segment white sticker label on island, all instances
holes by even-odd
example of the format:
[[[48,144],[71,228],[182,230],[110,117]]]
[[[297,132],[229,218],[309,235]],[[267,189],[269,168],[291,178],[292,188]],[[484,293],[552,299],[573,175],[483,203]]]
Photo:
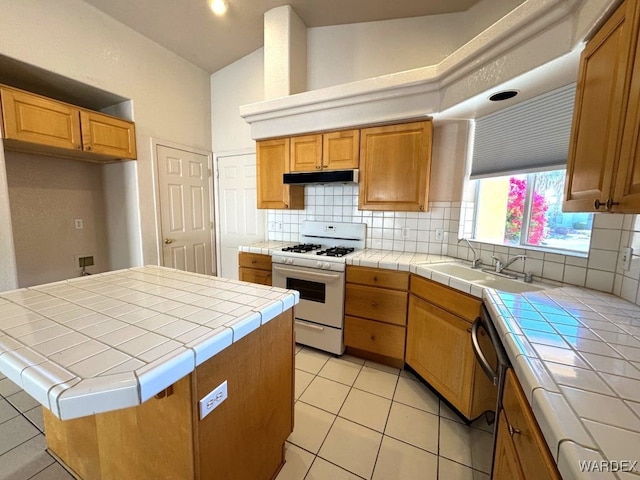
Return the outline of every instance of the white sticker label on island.
[[[201,420],[222,403],[227,397],[227,382],[226,380],[199,401],[200,418]]]

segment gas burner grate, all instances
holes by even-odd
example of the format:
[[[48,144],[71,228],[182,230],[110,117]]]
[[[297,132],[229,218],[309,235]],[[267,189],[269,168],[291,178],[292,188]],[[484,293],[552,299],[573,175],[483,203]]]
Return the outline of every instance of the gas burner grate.
[[[300,244],[295,246],[285,247],[281,250],[287,252],[302,253],[306,253],[311,251],[320,249],[322,246],[318,244]]]
[[[335,257],[342,257],[346,255],[355,251],[355,248],[347,247],[333,247],[328,249],[316,252],[317,255]]]

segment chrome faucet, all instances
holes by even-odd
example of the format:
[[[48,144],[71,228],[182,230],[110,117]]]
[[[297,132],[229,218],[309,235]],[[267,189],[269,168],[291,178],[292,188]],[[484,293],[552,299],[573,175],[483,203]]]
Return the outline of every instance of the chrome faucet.
[[[495,256],[492,256],[492,258],[495,262],[495,273],[505,275],[512,276],[513,278],[517,277],[514,275],[502,273],[505,269],[516,261],[520,259],[524,261],[526,259],[526,255],[516,255],[509,260],[503,264],[501,260]]]
[[[458,243],[463,242],[461,241],[466,241],[469,247],[473,254],[473,258],[471,261],[471,268],[475,269],[479,267],[482,263],[481,259],[477,257],[477,253],[467,238],[458,238]]]

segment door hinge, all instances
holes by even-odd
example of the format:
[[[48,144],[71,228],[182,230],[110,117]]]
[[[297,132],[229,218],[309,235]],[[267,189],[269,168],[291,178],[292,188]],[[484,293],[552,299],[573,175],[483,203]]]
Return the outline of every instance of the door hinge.
[[[214,223],[212,222],[210,222],[210,229],[213,229],[214,227]]]

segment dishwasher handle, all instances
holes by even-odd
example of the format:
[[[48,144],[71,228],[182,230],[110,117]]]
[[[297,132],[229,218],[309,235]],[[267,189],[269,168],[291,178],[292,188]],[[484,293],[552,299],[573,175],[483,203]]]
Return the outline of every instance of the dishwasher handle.
[[[471,333],[472,346],[475,355],[483,370],[492,383],[497,386],[499,381],[499,373],[493,369],[489,363],[481,349],[478,338],[478,332],[481,325],[482,327],[482,319],[479,315],[472,324]]]

